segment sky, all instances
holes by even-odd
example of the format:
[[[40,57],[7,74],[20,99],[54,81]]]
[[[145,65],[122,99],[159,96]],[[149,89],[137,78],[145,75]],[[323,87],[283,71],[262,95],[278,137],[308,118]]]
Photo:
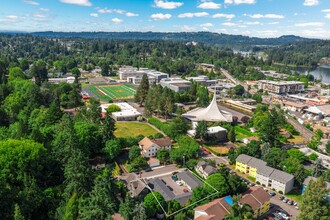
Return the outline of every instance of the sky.
[[[206,31],[229,34],[236,34],[260,37],[276,37],[284,35],[295,35],[312,38],[330,39],[330,0],[0,0],[0,31],[25,31],[29,32],[42,31],[72,31],[76,32],[85,31],[131,31],[178,32],[189,32]]]

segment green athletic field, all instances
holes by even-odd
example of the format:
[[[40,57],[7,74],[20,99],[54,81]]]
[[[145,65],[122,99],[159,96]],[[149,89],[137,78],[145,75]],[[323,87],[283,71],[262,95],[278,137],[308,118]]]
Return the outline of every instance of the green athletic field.
[[[89,88],[91,92],[99,98],[105,100],[103,99],[108,99],[110,98],[114,100],[119,100],[132,99],[136,93],[136,90],[134,86],[127,84],[123,84],[125,85],[119,85],[99,86],[90,86]]]

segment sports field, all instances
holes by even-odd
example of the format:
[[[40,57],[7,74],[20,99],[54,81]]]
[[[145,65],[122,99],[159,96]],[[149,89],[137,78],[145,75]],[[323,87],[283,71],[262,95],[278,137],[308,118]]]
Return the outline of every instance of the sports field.
[[[98,98],[102,99],[106,99],[110,98],[113,100],[119,100],[132,99],[136,93],[135,87],[131,85],[127,84],[123,84],[125,85],[119,85],[99,86],[91,86],[89,87],[90,91],[94,93]]]

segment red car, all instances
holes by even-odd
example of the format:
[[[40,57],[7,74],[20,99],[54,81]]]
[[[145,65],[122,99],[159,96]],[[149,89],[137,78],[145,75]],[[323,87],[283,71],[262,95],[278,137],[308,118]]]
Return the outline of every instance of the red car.
[[[186,189],[183,189],[184,194],[185,193],[190,192]]]

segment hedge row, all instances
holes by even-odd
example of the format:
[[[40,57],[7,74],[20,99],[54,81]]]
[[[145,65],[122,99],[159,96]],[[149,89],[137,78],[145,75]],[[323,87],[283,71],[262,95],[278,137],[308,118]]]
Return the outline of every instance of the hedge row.
[[[156,118],[150,117],[149,119],[148,117],[148,122],[156,127],[160,130],[164,132],[167,136],[171,137],[172,135],[170,127],[170,125],[166,123],[161,122],[160,120]]]

